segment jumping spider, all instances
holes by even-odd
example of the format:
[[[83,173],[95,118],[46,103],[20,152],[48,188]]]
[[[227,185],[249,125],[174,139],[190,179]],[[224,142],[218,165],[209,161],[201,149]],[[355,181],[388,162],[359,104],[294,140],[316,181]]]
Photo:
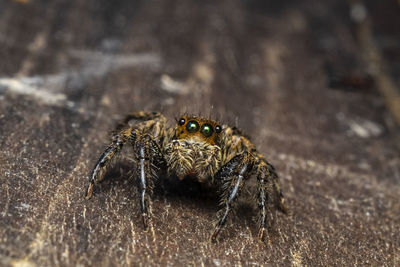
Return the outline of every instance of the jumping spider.
[[[140,204],[143,222],[146,230],[148,226],[148,211],[155,180],[159,171],[166,171],[168,177],[176,177],[181,180],[188,176],[196,177],[199,182],[205,182],[215,185],[221,189],[221,204],[222,208],[218,214],[218,220],[210,240],[215,241],[218,234],[226,222],[227,217],[245,182],[254,174],[257,178],[257,196],[259,212],[259,230],[258,239],[263,240],[269,221],[266,217],[271,215],[272,209],[276,208],[284,213],[287,213],[283,195],[279,185],[278,177],[273,166],[265,160],[263,156],[257,152],[256,148],[247,137],[240,132],[237,128],[219,124],[215,121],[201,117],[185,115],[179,118],[176,125],[171,128],[166,125],[166,119],[162,114],[154,112],[138,112],[127,116],[114,135],[111,143],[99,158],[90,176],[90,183],[87,190],[86,199],[91,198],[94,185],[102,180],[111,161],[121,150],[124,144],[128,142],[133,147],[135,175],[137,179],[140,193]]]

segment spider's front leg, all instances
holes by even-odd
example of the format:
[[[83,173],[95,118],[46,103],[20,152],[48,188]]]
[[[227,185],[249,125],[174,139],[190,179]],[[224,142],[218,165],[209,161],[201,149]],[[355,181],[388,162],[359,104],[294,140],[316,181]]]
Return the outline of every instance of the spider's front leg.
[[[137,161],[136,172],[136,176],[138,181],[138,185],[140,193],[140,203],[143,222],[144,228],[147,229],[148,225],[147,219],[149,214],[149,209],[150,197],[153,193],[154,181],[157,177],[155,168],[160,167],[160,165],[165,164],[165,162],[160,149],[156,142],[154,140],[149,134],[139,133],[137,136],[136,141],[132,144]]]
[[[253,162],[252,161],[253,158],[251,154],[247,152],[242,153],[234,157],[220,169],[216,176],[216,180],[221,179],[222,183],[223,183],[222,187],[223,193],[222,191],[221,205],[225,205],[225,209],[221,210],[221,215],[215,227],[215,229],[211,237],[211,241],[214,242],[219,233],[221,229],[225,224],[232,205],[238,197],[242,187],[247,174],[251,171]]]

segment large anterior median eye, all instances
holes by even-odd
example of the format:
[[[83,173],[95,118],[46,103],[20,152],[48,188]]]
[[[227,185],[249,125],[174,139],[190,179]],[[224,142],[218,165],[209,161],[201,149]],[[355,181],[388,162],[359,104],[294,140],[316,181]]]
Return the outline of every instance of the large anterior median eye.
[[[198,131],[199,130],[199,126],[198,122],[194,121],[189,121],[186,126],[186,128],[189,133],[193,133]]]
[[[201,128],[201,133],[206,137],[210,137],[213,133],[213,127],[211,125],[207,124],[203,124]]]

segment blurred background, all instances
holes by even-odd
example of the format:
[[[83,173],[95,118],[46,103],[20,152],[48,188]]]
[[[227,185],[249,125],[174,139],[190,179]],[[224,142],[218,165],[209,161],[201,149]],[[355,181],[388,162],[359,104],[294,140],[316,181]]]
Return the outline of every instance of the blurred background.
[[[211,1],[180,0],[118,1],[38,0],[0,0],[0,266],[149,265],[293,265],[358,265],[400,266],[400,134],[400,2],[396,0],[287,1],[251,0]],[[134,181],[129,180],[129,163],[122,163],[113,169],[88,202],[83,199],[89,172],[108,142],[109,133],[124,114],[142,110],[163,112],[173,125],[175,117],[184,112],[205,115],[239,127],[250,136],[260,151],[277,168],[292,216],[278,214],[267,244],[257,242],[257,207],[245,191],[217,245],[209,242],[218,209],[218,197],[185,191],[184,185],[176,192],[155,194],[153,206],[153,226],[149,232],[143,232]]]

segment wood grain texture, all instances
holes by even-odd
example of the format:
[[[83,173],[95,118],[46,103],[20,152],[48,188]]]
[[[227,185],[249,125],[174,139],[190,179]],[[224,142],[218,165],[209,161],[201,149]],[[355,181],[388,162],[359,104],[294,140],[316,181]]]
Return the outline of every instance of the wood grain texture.
[[[0,266],[92,266],[164,266],[301,265],[317,266],[380,265],[395,266],[400,264],[400,162],[395,143],[399,128],[386,126],[390,117],[379,94],[366,90],[335,90],[327,86],[328,75],[324,67],[326,63],[346,69],[356,68],[365,71],[352,29],[347,1],[278,1],[204,1],[178,0],[156,1],[80,1],[76,0],[36,1],[0,1]],[[209,242],[218,209],[218,197],[214,194],[179,183],[166,192],[159,192],[154,195],[152,228],[147,232],[143,232],[136,188],[129,178],[129,161],[123,159],[108,173],[104,182],[96,188],[92,200],[84,200],[89,173],[108,141],[109,133],[124,114],[138,110],[161,111],[174,123],[174,117],[183,112],[200,113],[236,124],[252,137],[259,149],[277,169],[292,216],[279,215],[267,245],[257,242],[256,210],[249,193],[245,193],[216,245]]]

